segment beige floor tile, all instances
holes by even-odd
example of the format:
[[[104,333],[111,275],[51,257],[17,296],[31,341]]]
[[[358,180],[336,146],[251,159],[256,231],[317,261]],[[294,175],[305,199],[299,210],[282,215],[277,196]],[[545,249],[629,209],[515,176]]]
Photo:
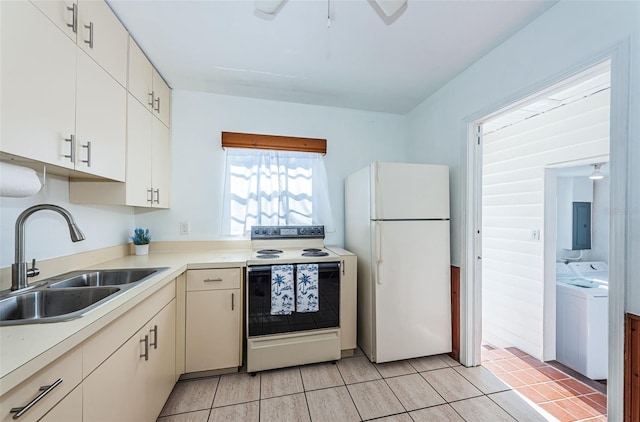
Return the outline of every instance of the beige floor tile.
[[[410,411],[445,403],[445,400],[418,374],[412,374],[403,376],[386,379],[387,384],[395,394],[407,411]]]
[[[360,417],[346,387],[343,386],[335,388],[330,388],[307,392],[306,397],[312,422],[339,422],[360,421]]]
[[[464,419],[476,422],[515,422],[515,419],[512,417],[499,406],[485,396],[482,396],[455,402],[450,404]]]
[[[403,412],[405,411],[402,405],[395,396],[384,380],[373,381],[348,385],[347,387],[362,419],[368,419],[377,418]]]
[[[345,385],[336,364],[326,363],[321,363],[319,364],[307,365],[300,367],[304,389],[306,391],[314,390],[323,388],[335,387]]]
[[[401,360],[403,361],[390,362],[378,364],[374,365],[383,378],[386,378],[416,373],[416,371],[407,360]]]
[[[297,367],[290,368],[278,369],[261,373],[261,393],[260,398],[262,399],[286,395],[303,392],[304,390],[299,368]]]
[[[376,419],[369,421],[372,422],[412,422],[412,420],[408,413],[402,413],[400,414]]]
[[[504,391],[510,390],[510,387],[503,382],[488,370],[480,366],[468,368],[464,366],[457,366],[453,368],[485,394],[489,394]]]
[[[457,366],[461,365],[461,363],[455,360],[448,355],[446,354],[441,354],[443,355],[438,355],[442,360],[450,366]]]
[[[156,422],[206,422],[209,415],[209,409],[206,410],[196,411],[158,418]]]
[[[192,381],[188,381],[178,382],[175,386],[163,409],[159,416],[165,416],[205,409],[210,409],[220,377],[214,377]]]
[[[547,420],[538,410],[528,403],[514,391],[506,391],[493,394],[487,396],[520,422],[541,422]]]
[[[458,415],[450,405],[446,404],[416,411],[410,412],[411,419],[416,422],[441,422],[445,421],[450,422],[464,422],[464,419]]]
[[[482,395],[482,392],[479,390],[452,368],[445,368],[436,370],[420,373],[443,398],[448,402],[465,399]]]
[[[258,400],[252,402],[216,408],[212,409],[208,422],[231,422],[235,421],[252,422],[259,422],[259,410],[260,408]]]
[[[437,369],[446,368],[450,366],[445,362],[438,356],[428,356],[409,360],[410,364],[419,372],[422,372]]]
[[[374,365],[365,357],[355,357],[338,361],[337,366],[346,384],[375,380],[381,378],[380,373],[376,370]]]
[[[221,376],[219,384],[212,407],[217,407],[259,400],[260,396],[260,374],[253,376],[243,373],[241,374],[225,375]]]
[[[306,399],[304,392],[292,395],[284,396],[261,400],[260,405],[260,422],[268,422],[272,421],[276,422],[291,421],[301,422],[310,421]]]

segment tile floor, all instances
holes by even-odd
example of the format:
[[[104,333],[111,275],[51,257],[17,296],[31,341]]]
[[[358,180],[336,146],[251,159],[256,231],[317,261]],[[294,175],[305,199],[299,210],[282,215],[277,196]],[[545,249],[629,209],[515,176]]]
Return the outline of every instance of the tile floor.
[[[490,346],[483,346],[482,353],[482,365],[515,390],[562,422],[581,421],[606,421],[606,396],[588,385],[573,378],[568,374],[534,358],[516,348],[497,349]]]
[[[367,420],[407,422],[416,421],[472,421],[476,422],[523,421],[542,421],[550,419],[537,411],[508,386],[483,367],[466,368],[446,355],[434,356],[382,364],[373,364],[359,352],[356,356],[342,359],[335,364],[323,363],[262,372],[253,377],[245,373],[232,374],[178,382],[163,409],[158,421],[163,422],[302,421],[315,421],[342,422]]]

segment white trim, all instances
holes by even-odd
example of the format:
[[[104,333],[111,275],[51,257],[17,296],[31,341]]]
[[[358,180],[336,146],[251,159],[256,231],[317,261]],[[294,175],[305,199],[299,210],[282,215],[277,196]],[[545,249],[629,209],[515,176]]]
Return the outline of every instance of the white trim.
[[[461,327],[460,340],[461,362],[466,366],[476,366],[480,364],[481,318],[481,290],[475,276],[479,271],[476,267],[476,256],[480,255],[475,235],[477,228],[477,199],[479,194],[476,177],[481,170],[475,155],[479,153],[475,147],[473,128],[488,117],[527,101],[532,94],[540,94],[564,81],[570,80],[578,74],[607,60],[611,60],[611,113],[610,130],[611,184],[610,253],[609,267],[610,275],[609,306],[609,370],[607,411],[610,420],[622,420],[624,380],[623,366],[624,334],[624,316],[626,272],[625,262],[628,258],[627,217],[625,211],[627,207],[629,159],[627,152],[629,140],[628,126],[630,81],[629,77],[631,40],[627,38],[598,55],[591,57],[556,75],[517,92],[463,119],[461,131],[465,147],[461,149],[461,159],[464,184],[461,189],[462,201],[465,205],[462,210],[463,236],[462,264],[460,285],[461,299]]]

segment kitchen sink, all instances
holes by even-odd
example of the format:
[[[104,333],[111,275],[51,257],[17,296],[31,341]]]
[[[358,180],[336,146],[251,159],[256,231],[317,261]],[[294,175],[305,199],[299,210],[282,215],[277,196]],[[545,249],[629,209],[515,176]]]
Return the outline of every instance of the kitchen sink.
[[[74,271],[39,281],[28,289],[15,291],[0,291],[0,326],[67,321],[84,315],[122,293],[151,278],[156,274],[167,269],[167,267],[156,267],[158,268],[113,269]]]
[[[96,287],[84,289],[66,289],[52,290],[44,289],[15,294],[0,300],[0,325],[6,325],[40,322],[56,322],[76,318],[96,307],[104,300],[122,290],[116,287]]]
[[[112,286],[136,283],[144,280],[165,268],[151,268],[149,269],[122,269],[106,270],[84,271],[78,271],[69,273],[56,277],[56,279],[63,278],[63,280],[50,283],[48,287],[51,288],[91,287],[98,286]]]

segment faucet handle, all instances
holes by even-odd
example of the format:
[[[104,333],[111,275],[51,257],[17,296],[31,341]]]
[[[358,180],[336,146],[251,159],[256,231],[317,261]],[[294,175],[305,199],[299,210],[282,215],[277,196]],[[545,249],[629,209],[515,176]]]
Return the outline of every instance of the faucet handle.
[[[32,266],[31,268],[27,270],[27,277],[34,277],[39,275],[40,273],[39,269],[35,267],[36,263],[36,259],[34,257],[32,261]]]

